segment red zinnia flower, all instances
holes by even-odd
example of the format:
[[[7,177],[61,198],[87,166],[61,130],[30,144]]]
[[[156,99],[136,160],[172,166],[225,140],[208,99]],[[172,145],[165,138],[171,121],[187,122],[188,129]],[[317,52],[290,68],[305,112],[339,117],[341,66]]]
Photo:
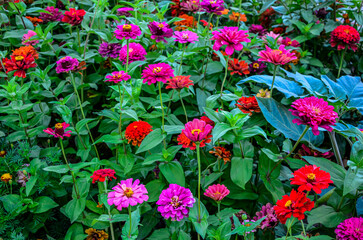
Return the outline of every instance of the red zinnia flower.
[[[75,8],[70,8],[69,11],[65,11],[64,16],[62,20],[62,22],[65,22],[71,24],[72,26],[79,25],[80,25],[83,20],[83,18],[86,13],[83,9],[79,10],[73,9]]]
[[[213,127],[215,126],[215,122],[211,120],[211,119],[206,116],[203,116],[199,119],[205,122]]]
[[[166,86],[166,89],[177,89],[179,90],[185,88],[189,88],[189,86],[193,86],[194,85],[192,80],[190,79],[190,75],[188,76],[176,76],[168,80],[168,86]]]
[[[306,193],[302,192],[297,192],[293,189],[290,194],[290,196],[286,195],[284,195],[282,199],[277,201],[276,206],[274,206],[274,209],[276,213],[277,217],[282,224],[285,224],[287,219],[291,217],[291,216],[295,217],[299,220],[303,220],[305,217],[304,213],[311,210],[314,206],[314,202],[310,200],[310,199],[306,197]]]
[[[17,49],[13,50],[13,54],[12,55],[16,57],[19,56],[25,56],[29,55],[33,56],[34,59],[38,59],[39,58],[39,54],[38,53],[33,46],[29,45],[30,46],[23,46]]]
[[[332,31],[331,36],[330,43],[332,47],[338,46],[338,50],[341,50],[346,48],[351,49],[354,51],[358,50],[357,49],[357,44],[359,43],[360,39],[360,35],[358,31],[354,28],[348,25],[341,25]]]
[[[140,145],[143,140],[149,133],[153,131],[152,128],[152,126],[148,123],[144,121],[137,121],[128,125],[125,132],[125,137],[128,141],[129,144],[132,140],[132,145],[137,146],[135,145],[140,146]]]
[[[91,175],[92,181],[92,183],[95,183],[96,181],[103,182],[107,179],[108,180],[116,179],[115,174],[115,170],[109,169],[100,169],[95,171],[94,170],[92,177]]]
[[[285,33],[285,28],[283,27],[277,27],[273,29],[273,32],[276,34],[281,34]]]
[[[330,183],[334,183],[333,182],[330,177],[330,173],[329,173],[319,169],[321,168],[314,165],[305,165],[307,166],[301,168],[297,170],[293,173],[294,177],[289,180],[291,180],[291,184],[298,185],[299,185],[298,191],[310,191],[312,190],[319,194],[323,191],[320,190],[328,188]]]
[[[192,150],[195,150],[196,148],[196,144],[193,142],[182,132],[177,138],[178,144],[178,145],[182,145],[183,148],[188,148]],[[201,148],[205,146],[206,143],[210,143],[212,135],[208,135],[207,137],[200,142],[200,146]]]
[[[261,110],[259,106],[255,96],[251,96],[253,97],[242,97],[236,102],[239,102],[235,105],[244,113],[249,113],[250,116],[254,112],[258,113],[262,111]]]
[[[249,70],[249,65],[244,61],[243,60],[239,61],[239,60],[235,58],[228,61],[228,70],[232,71],[231,72],[231,75],[237,74],[240,75],[244,74],[246,75],[250,73]]]
[[[14,76],[19,76],[17,77],[25,78],[26,76],[26,70],[30,68],[33,68],[37,66],[37,64],[36,64],[33,56],[29,54],[30,55],[23,56],[25,55],[17,56],[12,55],[10,59],[5,58],[4,61],[4,65],[8,73],[12,71],[15,71]]]
[[[200,21],[203,25],[205,28],[208,24],[208,22],[204,20],[200,20]],[[212,30],[213,26],[213,24],[211,23],[209,23],[209,29]]]

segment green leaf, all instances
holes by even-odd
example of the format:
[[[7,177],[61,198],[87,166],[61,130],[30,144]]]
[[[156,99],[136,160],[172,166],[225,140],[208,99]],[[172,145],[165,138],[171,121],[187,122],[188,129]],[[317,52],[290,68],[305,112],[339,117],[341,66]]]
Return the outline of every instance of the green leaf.
[[[179,162],[175,161],[174,161],[167,163],[163,163],[159,165],[159,168],[164,177],[166,178],[168,182],[172,184],[172,183],[177,184],[181,186],[185,187],[185,180],[184,171],[182,167]]]
[[[78,131],[79,132],[81,132],[84,126],[90,122],[96,119],[89,119],[85,118],[87,119],[83,119],[78,122],[77,121],[76,128]]]
[[[207,230],[209,224],[208,221],[209,214],[206,208],[202,202],[200,204],[200,218],[202,219],[198,219],[198,201],[199,200],[195,199],[196,200],[192,208],[190,209],[189,218],[193,224],[197,233],[199,233],[204,240]]]
[[[161,193],[165,185],[160,179],[156,179],[146,184],[145,186],[148,192],[148,196],[149,196],[148,202],[155,202],[158,200]]]
[[[68,218],[70,219],[71,223],[72,223],[78,219],[78,218],[84,210],[85,208],[86,203],[86,199],[85,198],[81,198],[79,199],[73,199],[69,202],[67,204],[65,207],[65,212]]]
[[[236,128],[237,127],[232,127],[228,124],[224,123],[217,123],[213,129],[212,131],[213,139],[213,144],[224,135],[229,131]]]
[[[31,176],[26,184],[26,194],[28,197],[33,188],[38,178],[37,176]]]
[[[38,203],[38,204],[36,208],[33,210],[30,211],[37,214],[45,212],[51,209],[59,206],[55,201],[50,198],[46,196],[42,196],[34,200]]]
[[[15,194],[9,194],[11,195],[7,195],[0,197],[0,201],[2,201],[4,209],[9,213],[10,213],[22,206],[22,204],[20,196]]]
[[[139,207],[138,209],[131,213],[131,223],[129,217],[122,229],[122,239],[136,239],[138,234],[138,228],[140,221],[140,216]],[[130,223],[131,225],[131,233],[130,230]]]
[[[69,171],[69,167],[68,169],[67,165],[58,165],[56,166],[49,166],[42,169],[45,171],[60,173],[65,173]]]
[[[244,159],[237,157],[233,157],[231,160],[231,169],[230,173],[231,179],[236,185],[244,189],[247,182],[251,179],[252,175],[253,163],[253,159],[249,158],[244,158]]]
[[[162,134],[162,130],[160,129],[156,129],[147,135],[142,142],[139,148],[136,152],[136,154],[141,153],[145,151],[149,150],[155,147],[161,143],[166,136],[164,135],[166,134]]]
[[[100,143],[100,142],[116,144],[122,143],[122,140],[119,134],[115,135],[105,135],[100,138],[97,140],[96,140],[94,144]]]
[[[343,221],[346,217],[343,212],[336,212],[331,206],[323,205],[319,207],[312,210],[309,214],[307,219],[308,221],[308,228],[313,225],[316,224],[321,224],[328,228],[334,228]]]
[[[89,235],[84,234],[84,230],[82,224],[78,223],[74,223],[69,228],[65,236],[64,240],[76,240],[78,236],[83,235],[84,235],[84,238]]]

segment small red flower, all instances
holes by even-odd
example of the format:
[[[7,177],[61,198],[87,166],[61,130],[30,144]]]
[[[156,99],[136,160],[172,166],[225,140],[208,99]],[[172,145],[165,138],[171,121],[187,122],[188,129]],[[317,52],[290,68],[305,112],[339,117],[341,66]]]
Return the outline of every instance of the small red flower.
[[[37,64],[36,64],[33,56],[29,54],[30,55],[23,56],[25,55],[20,56],[16,56],[12,55],[10,59],[5,58],[4,61],[4,65],[8,73],[12,71],[15,71],[14,76],[19,76],[17,77],[25,78],[26,76],[26,70],[30,68],[33,68],[37,66]]]
[[[245,74],[246,75],[250,73],[249,69],[249,65],[244,61],[243,60],[239,61],[239,60],[235,58],[228,61],[228,70],[231,71],[231,75],[232,75],[236,74],[241,75]]]
[[[251,96],[253,97],[242,97],[236,102],[239,102],[235,105],[244,113],[249,113],[251,116],[253,112],[257,113],[261,112],[261,110],[259,106],[255,96]]]
[[[115,175],[115,171],[111,169],[100,169],[95,171],[94,171],[92,176],[91,177],[92,179],[92,183],[94,183],[98,181],[100,182],[104,182],[106,179],[111,181],[112,179],[116,179]]]
[[[305,165],[307,166],[301,168],[297,170],[293,173],[294,177],[289,180],[291,180],[291,184],[295,185],[299,185],[298,191],[302,192],[303,191],[310,191],[312,190],[319,194],[323,191],[321,190],[324,189],[328,188],[330,183],[333,183],[332,179],[331,181],[330,173],[329,173],[319,169],[321,168],[314,165]]]
[[[183,148],[188,148],[192,150],[195,150],[196,148],[196,144],[190,140],[190,139],[186,137],[186,136],[183,132],[177,137],[178,145],[182,145]],[[206,143],[210,143],[212,135],[208,135],[207,137],[200,142],[200,146],[201,148],[205,146]]]
[[[359,43],[360,39],[360,35],[358,31],[354,28],[348,25],[341,25],[332,31],[331,36],[330,43],[332,47],[338,46],[338,50],[341,50],[346,48],[351,49],[354,51],[358,50],[357,49],[357,44]]]
[[[80,25],[83,20],[83,16],[84,17],[86,13],[83,9],[79,10],[73,9],[75,8],[70,8],[69,11],[65,11],[64,16],[62,20],[62,22],[65,22],[70,24],[73,26]]]
[[[206,116],[203,116],[199,119],[205,122],[213,127],[215,126],[215,122],[211,120],[211,119]]]
[[[306,193],[302,192],[297,192],[293,189],[290,194],[290,196],[286,195],[284,195],[282,199],[277,201],[276,206],[274,206],[274,209],[276,213],[277,217],[282,224],[285,224],[287,219],[291,217],[291,216],[295,217],[299,220],[303,220],[305,217],[304,213],[311,210],[314,206],[314,202],[310,200],[310,199],[306,197]]]
[[[144,121],[137,121],[128,125],[125,132],[125,137],[128,141],[129,144],[132,140],[132,145],[137,146],[135,145],[140,146],[141,143],[148,134],[153,131],[152,128],[152,126],[148,123]]]
[[[193,86],[194,85],[192,80],[190,79],[190,75],[188,76],[175,76],[172,78],[168,80],[168,86],[166,86],[166,89],[176,89],[180,90],[184,88],[189,88],[189,86]]]

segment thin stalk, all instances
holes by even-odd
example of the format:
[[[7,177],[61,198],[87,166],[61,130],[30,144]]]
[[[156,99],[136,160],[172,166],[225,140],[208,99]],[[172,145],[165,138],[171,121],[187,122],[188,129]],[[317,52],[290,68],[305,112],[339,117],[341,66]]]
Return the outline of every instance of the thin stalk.
[[[170,101],[169,101],[166,113],[168,116],[170,108],[173,97],[175,90],[176,89],[173,89],[170,99]]]
[[[183,51],[181,57],[180,65],[178,71],[178,75],[179,77],[180,73],[182,67],[183,57],[186,49],[186,45],[184,43],[183,46]]]
[[[100,0],[98,0],[94,13],[90,26],[90,29],[92,29],[94,22],[97,11],[99,6]],[[87,34],[84,47],[83,54],[83,59],[85,58],[87,45],[89,40],[90,34],[90,30]]]
[[[188,118],[185,106],[182,97],[181,99],[181,95],[180,92],[182,91],[178,91],[180,100],[183,108],[186,120],[186,122],[188,122]]]
[[[126,72],[125,70],[126,74],[128,72],[129,58],[129,39],[127,39],[127,52],[126,67]]]
[[[112,238],[112,240],[115,240],[116,239],[114,235],[113,225],[111,219],[112,219],[112,215],[111,214],[110,209],[108,209],[109,221],[110,226],[110,230]],[[104,192],[107,196],[107,181],[104,181]]]
[[[159,93],[160,97],[160,101],[162,113],[162,131],[163,135],[165,133],[165,129],[164,124],[165,118],[164,120],[165,116],[164,109],[162,99],[161,87],[161,83],[159,81],[158,83]],[[165,150],[166,148],[166,142],[164,137],[163,142]]]
[[[301,223],[303,231],[304,237],[306,236],[306,233],[304,225],[303,220],[301,220]]]
[[[344,164],[342,159],[340,153],[337,141],[335,136],[335,132],[329,132],[329,136],[331,140],[332,145],[334,153],[335,156],[341,166],[344,167]]]
[[[290,222],[290,224],[287,230],[287,235],[286,233],[285,240],[286,240],[289,233],[291,229],[292,225],[294,221],[294,218],[292,218]]]
[[[24,29],[26,29],[26,26],[22,16],[19,9],[18,8],[15,3],[14,0],[11,0],[11,1],[16,9],[22,22]]]
[[[118,128],[120,136],[121,136],[121,140],[123,140],[122,131],[122,111],[123,101],[125,89],[124,87],[122,93],[121,92],[121,88],[120,83],[118,83],[118,87],[120,100],[120,115],[119,124]],[[126,149],[125,142],[123,142],[124,155],[125,154],[126,156]],[[116,158],[118,157],[117,155]]]
[[[130,238],[131,237],[132,225],[132,218],[131,205],[128,207],[129,216],[130,226],[128,237]]]
[[[32,147],[32,146],[29,135],[28,134],[27,127],[24,126],[23,129],[24,127],[24,132],[27,138],[27,140],[29,144],[30,147]],[[18,111],[21,122],[22,126],[23,125],[25,124],[24,120],[20,111]]]
[[[339,210],[340,210],[343,203],[344,199],[345,196],[343,195],[339,203],[337,208],[337,212],[339,212]]]
[[[79,49],[81,47],[81,43],[80,32],[79,27],[77,27],[77,34]]]
[[[342,67],[345,54],[347,50],[347,46],[343,51],[341,56],[339,68],[337,78],[341,77],[340,76]]]
[[[224,85],[227,78],[228,69],[229,55],[228,55],[225,68],[225,75],[222,83],[220,96],[221,102],[221,106],[223,109],[223,102],[222,98]]]
[[[241,8],[242,0],[240,0],[239,8],[239,12],[241,15]],[[237,27],[239,28],[240,24],[239,18],[238,21]]]
[[[198,166],[198,219],[197,219],[200,224],[201,221],[201,205],[200,201],[201,185],[201,168],[200,151],[200,142],[196,143],[197,156]]]
[[[276,72],[278,65],[274,65],[273,77],[271,86],[271,90],[270,95],[272,99],[272,97],[273,90],[275,78],[276,76]]]
[[[218,215],[220,212],[220,201],[217,201],[218,211]]]

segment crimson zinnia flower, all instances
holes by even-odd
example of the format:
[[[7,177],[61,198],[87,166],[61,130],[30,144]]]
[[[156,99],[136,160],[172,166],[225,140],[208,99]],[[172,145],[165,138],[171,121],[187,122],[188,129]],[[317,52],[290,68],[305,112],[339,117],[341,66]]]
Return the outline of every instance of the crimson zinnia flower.
[[[189,86],[193,86],[194,85],[192,80],[190,79],[190,75],[188,76],[176,76],[170,79],[169,78],[168,85],[167,87],[166,85],[166,89],[176,89],[180,90],[184,88],[189,88]]]
[[[282,224],[285,224],[287,219],[291,217],[291,216],[295,217],[299,220],[303,220],[305,217],[304,213],[311,210],[314,206],[314,202],[307,198],[305,192],[297,192],[293,189],[290,194],[290,196],[286,195],[284,195],[282,199],[277,201],[276,205],[274,207],[277,217]]]
[[[228,70],[232,72],[229,74],[233,75],[236,74],[241,75],[245,74],[246,75],[250,73],[249,69],[249,65],[244,61],[243,60],[239,61],[239,60],[235,58],[228,61]]]
[[[135,145],[140,146],[141,143],[148,134],[153,131],[152,128],[152,126],[148,123],[144,121],[137,121],[128,125],[125,132],[125,137],[128,141],[129,144],[132,140],[132,145],[137,146]]]
[[[100,182],[104,182],[106,179],[109,180],[116,179],[115,174],[115,170],[109,169],[101,169],[94,171],[92,176],[91,177],[92,179],[92,183],[94,183],[98,181]]]
[[[5,67],[7,71],[6,73],[8,73],[12,71],[15,71],[14,76],[19,76],[17,77],[25,78],[26,76],[26,71],[27,69],[36,67],[37,65],[35,62],[34,58],[32,55],[28,54],[29,55],[14,56],[13,54],[10,58],[10,59],[5,58],[4,61],[4,67]]]
[[[355,51],[357,50],[357,44],[359,43],[360,39],[360,35],[358,31],[354,28],[348,25],[341,25],[332,31],[331,36],[330,43],[332,47],[338,46],[338,50],[341,50],[346,48]]]
[[[237,27],[224,27],[224,28],[217,31],[212,32],[213,36],[211,40],[215,40],[215,42],[213,46],[213,50],[218,51],[223,45],[227,45],[225,51],[227,55],[232,55],[234,51],[235,50],[240,52],[243,48],[242,42],[249,42],[251,41],[248,37],[247,31],[240,30],[239,31]]]
[[[249,113],[249,115],[252,115],[253,111],[254,112],[258,113],[262,111],[261,110],[259,106],[255,96],[250,96],[252,97],[242,97],[237,101],[236,106],[244,113]]]
[[[81,24],[86,13],[85,10],[81,9],[82,10],[77,10],[73,8],[70,8],[69,11],[65,11],[62,21],[70,24],[73,26],[79,25]]]
[[[299,185],[298,191],[302,192],[303,191],[310,191],[312,190],[319,194],[323,191],[321,190],[324,189],[328,188],[330,183],[334,183],[332,181],[329,173],[322,170],[318,167],[314,165],[305,165],[307,166],[301,168],[297,170],[293,173],[294,177],[289,180],[291,180],[291,184],[295,185]]]
[[[215,126],[215,122],[210,119],[210,118],[206,116],[203,116],[199,119],[205,122],[213,127]],[[218,110],[217,111],[218,113]]]

